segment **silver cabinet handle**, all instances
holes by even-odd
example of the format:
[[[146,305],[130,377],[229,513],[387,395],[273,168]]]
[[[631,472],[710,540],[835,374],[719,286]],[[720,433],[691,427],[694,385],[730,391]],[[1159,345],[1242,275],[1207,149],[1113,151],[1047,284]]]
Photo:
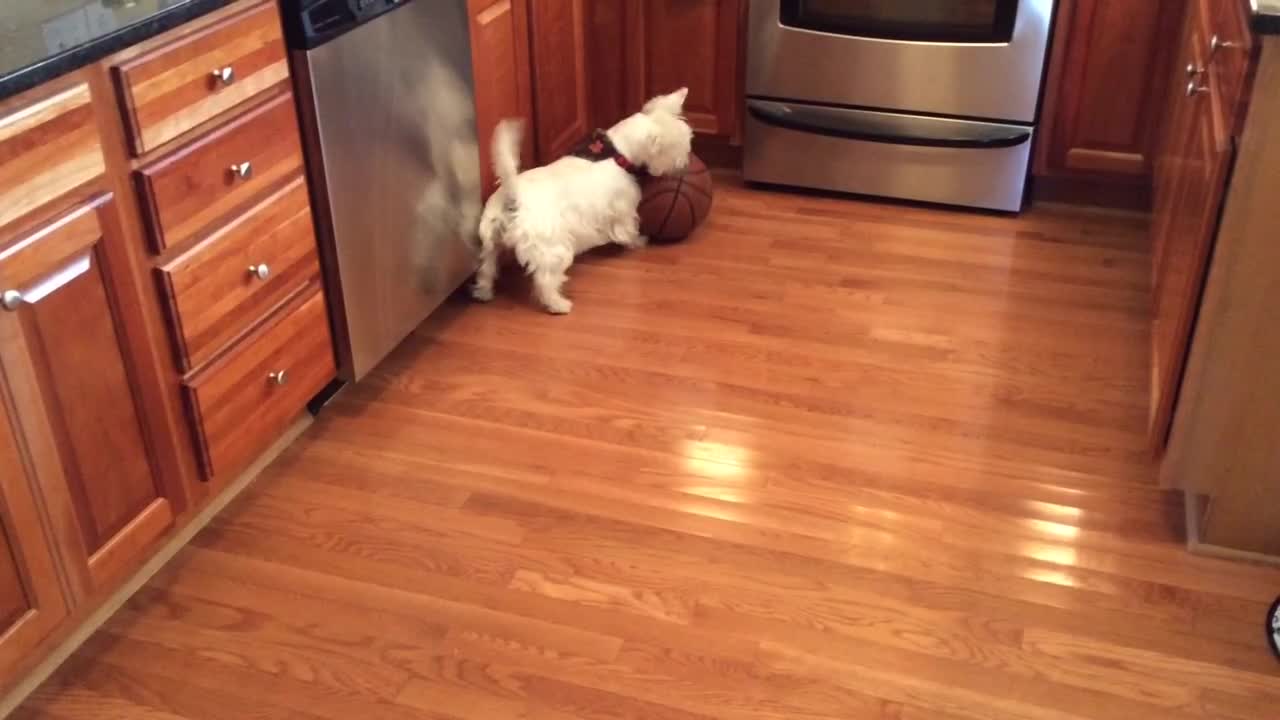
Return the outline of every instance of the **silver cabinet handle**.
[[[276,386],[284,386],[288,381],[288,376],[286,370],[280,370],[269,373],[268,378],[270,383]]]
[[[5,290],[0,298],[0,306],[7,311],[15,311],[23,304],[24,300],[22,293],[16,290]]]
[[[26,286],[23,290],[9,289],[0,294],[0,307],[7,311],[15,311],[25,304],[33,305],[62,288],[90,270],[91,264],[91,254],[85,252],[43,279]]]
[[[233,83],[235,79],[235,73],[233,67],[228,66],[212,70],[211,75],[215,81],[220,83],[225,86]]]
[[[1185,91],[1187,97],[1194,97],[1195,95],[1207,93],[1210,91],[1208,85],[1200,85],[1195,81],[1193,80],[1188,83]]]
[[[269,265],[263,263],[252,265],[248,268],[248,270],[251,276],[259,280],[265,280],[269,278],[271,271]]]
[[[1203,66],[1199,66],[1193,63],[1188,63],[1185,69],[1186,74],[1188,78],[1194,78],[1204,74],[1206,70]]]
[[[1240,47],[1240,44],[1236,42],[1223,40],[1219,35],[1215,34],[1211,37],[1210,44],[1210,57],[1214,56],[1220,49],[1228,48],[1227,49]]]
[[[247,161],[235,164],[232,164],[229,168],[233,178],[246,179],[252,176],[253,168],[251,162]]]

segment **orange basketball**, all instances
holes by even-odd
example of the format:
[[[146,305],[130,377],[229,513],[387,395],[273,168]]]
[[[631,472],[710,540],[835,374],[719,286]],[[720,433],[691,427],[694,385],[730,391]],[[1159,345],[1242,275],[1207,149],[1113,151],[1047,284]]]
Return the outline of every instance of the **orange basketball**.
[[[642,199],[638,209],[640,220],[641,232],[655,242],[674,242],[688,237],[707,217],[712,205],[712,179],[707,166],[696,156],[691,154],[688,165],[683,172],[660,177],[647,178],[642,184]]]

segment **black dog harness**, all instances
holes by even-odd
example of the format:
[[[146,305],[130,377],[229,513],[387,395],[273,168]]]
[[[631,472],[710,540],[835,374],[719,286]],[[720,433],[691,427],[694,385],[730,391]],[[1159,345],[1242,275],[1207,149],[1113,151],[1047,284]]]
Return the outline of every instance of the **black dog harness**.
[[[638,179],[649,176],[644,167],[634,163],[619,151],[604,130],[596,129],[589,138],[571,151],[570,155],[593,161],[607,161],[612,160],[629,173]]]

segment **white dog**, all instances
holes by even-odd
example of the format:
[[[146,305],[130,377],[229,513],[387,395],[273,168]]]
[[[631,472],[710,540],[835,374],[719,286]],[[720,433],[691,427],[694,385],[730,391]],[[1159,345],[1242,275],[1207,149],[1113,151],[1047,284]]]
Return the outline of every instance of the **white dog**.
[[[642,111],[623,120],[599,137],[598,146],[612,144],[609,160],[593,160],[572,156],[520,173],[518,163],[522,126],[518,120],[503,120],[495,130],[493,141],[493,163],[501,187],[487,202],[479,225],[480,255],[472,296],[484,302],[492,299],[502,245],[511,248],[519,262],[531,276],[536,297],[550,313],[563,314],[571,311],[572,303],[562,292],[575,255],[611,242],[629,248],[643,247],[648,239],[640,234],[637,210],[642,190],[632,170],[643,170],[658,176],[684,169],[691,150],[692,130],[682,117],[687,88],[649,100]]]

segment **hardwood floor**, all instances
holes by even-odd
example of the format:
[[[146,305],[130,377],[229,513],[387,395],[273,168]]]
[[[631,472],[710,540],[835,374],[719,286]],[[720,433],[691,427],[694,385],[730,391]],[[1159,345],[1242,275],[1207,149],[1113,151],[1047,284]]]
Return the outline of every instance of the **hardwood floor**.
[[[1156,488],[1145,445],[1149,327],[1145,226],[1130,217],[1042,207],[1016,218],[750,191],[722,184],[709,226],[687,244],[585,258],[572,272],[573,315],[558,319],[535,310],[517,273],[508,273],[495,305],[448,305],[363,384],[340,395],[306,434],[18,711],[18,718],[279,719],[776,720],[798,718],[906,720],[1262,719],[1280,707],[1280,667],[1263,644],[1263,613],[1280,588],[1280,571],[1191,556],[1183,551],[1180,500]]]

